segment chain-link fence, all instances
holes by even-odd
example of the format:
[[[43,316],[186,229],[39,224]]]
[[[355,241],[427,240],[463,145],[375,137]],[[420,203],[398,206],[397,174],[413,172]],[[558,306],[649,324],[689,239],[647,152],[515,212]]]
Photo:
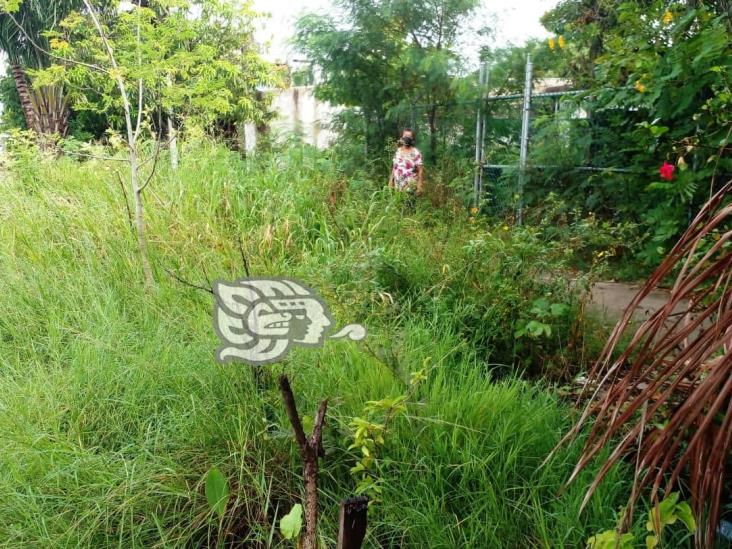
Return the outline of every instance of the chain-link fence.
[[[527,56],[524,93],[494,96],[488,94],[489,70],[484,66],[480,68],[479,85],[486,92],[480,99],[443,105],[411,105],[408,112],[399,112],[402,123],[418,130],[418,144],[442,166],[450,163],[463,165],[467,169],[453,186],[453,190],[464,193],[466,200],[488,213],[513,217],[521,224],[524,205],[552,191],[558,194],[582,191],[584,204],[590,208],[602,207],[605,189],[611,188],[620,193],[627,188],[627,179],[635,170],[613,165],[622,155],[605,122],[608,114],[592,112],[592,97],[588,91],[569,89],[564,82],[535,82],[531,60]]]

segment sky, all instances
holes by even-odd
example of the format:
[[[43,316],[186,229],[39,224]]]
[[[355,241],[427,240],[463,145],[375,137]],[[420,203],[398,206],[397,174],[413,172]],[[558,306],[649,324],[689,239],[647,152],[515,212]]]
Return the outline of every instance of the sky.
[[[555,6],[559,0],[516,0],[509,2],[502,0],[484,0],[470,24],[479,27],[492,22],[495,33],[492,45],[498,47],[510,44],[521,44],[531,37],[542,38],[547,37],[548,33],[542,26],[539,20],[543,13]],[[254,0],[254,6],[257,11],[270,13],[271,17],[262,21],[258,30],[257,37],[260,42],[269,42],[270,46],[266,57],[273,61],[289,61],[298,57],[286,43],[293,33],[295,19],[304,12],[325,12],[331,4],[331,0]],[[468,58],[477,58],[477,50],[473,51],[468,47],[465,53]]]

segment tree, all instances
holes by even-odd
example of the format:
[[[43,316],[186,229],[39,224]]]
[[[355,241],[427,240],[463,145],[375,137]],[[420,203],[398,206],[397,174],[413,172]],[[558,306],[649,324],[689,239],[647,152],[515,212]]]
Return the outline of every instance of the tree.
[[[248,5],[228,1],[198,0],[192,2],[159,0],[148,2],[148,7],[134,6],[122,13],[97,8],[101,24],[114,50],[126,82],[134,84],[131,89],[134,112],[140,103],[138,96],[139,80],[143,81],[143,104],[147,110],[143,114],[151,129],[157,122],[157,115],[172,110],[177,121],[208,128],[222,117],[232,117],[237,121],[252,120],[256,121],[265,115],[267,106],[257,99],[257,86],[276,85],[279,81],[273,67],[262,59],[253,38],[254,13]],[[72,84],[71,101],[76,109],[92,111],[113,117],[115,125],[123,126],[123,120],[115,120],[122,111],[122,102],[108,73],[94,69],[92,61],[95,54],[104,53],[97,32],[88,20],[88,13],[73,13],[50,35],[51,46],[59,61],[47,70],[33,73],[42,82],[64,81]]]
[[[370,148],[379,148],[384,139],[396,132],[396,123],[387,119],[387,111],[399,102],[399,83],[401,79],[394,60],[403,48],[398,30],[390,19],[375,10],[362,10],[354,0],[348,8],[349,25],[339,25],[333,16],[306,15],[297,22],[295,42],[300,50],[321,69],[324,79],[317,87],[316,93],[322,99],[332,103],[358,109],[362,115],[364,127],[362,131]]]
[[[626,168],[632,173],[612,176],[597,174],[566,188],[565,197],[590,198],[583,188],[590,189],[593,200],[611,215],[618,213],[641,222],[649,231],[642,257],[649,265],[657,264],[686,225],[692,212],[703,204],[720,185],[722,174],[732,173],[732,158],[729,150],[732,104],[732,49],[731,16],[726,2],[668,2],[661,0],[610,2],[603,0],[566,0],[544,17],[543,24],[566,41],[567,47],[556,55],[563,57],[563,74],[590,90],[584,108],[591,113],[592,135],[592,159],[596,166]],[[673,165],[672,174],[662,176],[658,169],[665,163]]]
[[[27,69],[41,69],[47,67],[53,58],[45,31],[54,29],[65,15],[81,3],[77,0],[27,0],[21,4],[20,0],[4,0],[0,5],[0,49],[6,53],[27,127],[39,134],[64,136],[68,130],[69,111],[67,97],[62,86],[52,85],[32,88],[28,86]]]
[[[332,16],[306,15],[298,21],[295,43],[321,70],[325,80],[316,87],[319,97],[334,103],[359,109],[363,117],[368,145],[380,149],[387,137],[395,135],[399,125],[408,121],[414,105],[425,103],[426,121],[430,136],[430,152],[433,156],[437,145],[437,122],[440,108],[445,106],[456,96],[452,84],[460,71],[459,58],[454,48],[464,21],[478,4],[477,0],[339,0],[338,6],[346,17],[337,19]]]
[[[58,26],[58,30],[46,33],[56,63],[32,73],[37,85],[72,84],[74,92],[70,96],[78,108],[103,113],[123,113],[124,138],[129,168],[129,184],[135,212],[135,227],[145,282],[150,287],[154,281],[145,232],[142,195],[153,176],[161,144],[158,139],[153,157],[144,158],[142,142],[147,135],[152,136],[157,113],[177,114],[184,123],[204,127],[213,123],[217,117],[234,114],[242,119],[257,119],[264,107],[254,96],[257,85],[274,83],[275,79],[270,66],[259,56],[252,39],[252,20],[254,15],[250,8],[216,0],[204,0],[190,4],[183,1],[150,1],[145,8],[141,2],[122,12],[91,0],[83,0],[84,10],[70,13]]]
[[[415,103],[424,103],[426,107],[426,116],[430,139],[430,155],[434,158],[437,148],[437,125],[438,109],[447,107],[455,98],[455,92],[452,84],[454,77],[459,71],[461,59],[454,48],[464,22],[479,3],[475,0],[425,0],[418,2],[394,1],[394,12],[401,27],[406,30],[409,43],[402,60],[402,69],[411,85],[411,101]]]

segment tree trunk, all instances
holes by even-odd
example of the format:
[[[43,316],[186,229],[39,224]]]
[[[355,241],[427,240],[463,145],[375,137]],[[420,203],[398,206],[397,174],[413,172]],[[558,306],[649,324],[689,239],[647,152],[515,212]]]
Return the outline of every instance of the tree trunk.
[[[311,448],[311,453],[304,465],[304,470],[303,474],[305,486],[306,501],[305,510],[305,532],[303,538],[303,549],[318,549],[317,536],[318,512],[318,484],[319,468],[317,450]]]
[[[69,112],[67,100],[62,87],[58,86],[45,86],[41,88],[33,91],[31,96],[35,103],[38,117],[39,133],[47,135],[57,135],[64,138],[68,132],[68,126]]]
[[[13,64],[11,69],[28,129],[42,136],[58,135],[64,137],[68,132],[69,111],[66,97],[61,86],[46,86],[36,90],[29,89],[24,69],[18,64]]]
[[[30,91],[28,88],[24,70],[19,64],[12,64],[11,71],[13,76],[28,129],[39,133],[39,120]]]
[[[135,221],[140,257],[146,284],[149,289],[153,284],[153,277],[152,270],[149,259],[149,255],[145,230],[144,213],[143,209],[142,194],[144,187],[140,187],[139,180],[138,165],[136,148],[136,144],[133,142],[130,148],[129,156],[130,166],[130,184],[134,193],[135,215]]]
[[[177,131],[174,124],[173,117],[173,111],[169,107],[166,112],[169,146],[170,162],[172,170],[177,170],[179,157],[178,158],[177,135]],[[169,73],[166,77],[166,84],[168,88],[172,88],[172,79]]]
[[[172,117],[172,112],[168,110],[167,116],[168,134],[169,144],[170,162],[172,170],[177,170],[179,162],[177,142],[177,132]]]
[[[301,549],[318,549],[317,531],[319,498],[318,493],[319,459],[322,455],[322,430],[328,403],[327,400],[322,401],[316,415],[310,440],[305,434],[288,378],[285,374],[281,374],[278,379],[287,414],[294,431],[295,438],[300,450],[301,459],[303,463],[303,476],[305,487],[305,531],[301,539]]]
[[[115,78],[122,102],[127,133],[127,143],[129,151],[130,177],[130,184],[135,205],[135,222],[139,249],[146,286],[149,290],[153,287],[154,281],[149,256],[145,228],[142,198],[142,193],[147,182],[141,186],[139,180],[139,169],[137,153],[137,140],[140,129],[142,103],[138,112],[137,127],[133,126],[129,97],[125,83],[120,74],[116,59],[95,11],[89,0],[83,0],[84,4],[101,39],[106,50],[111,66],[117,74]],[[143,95],[142,80],[140,80],[140,99]]]

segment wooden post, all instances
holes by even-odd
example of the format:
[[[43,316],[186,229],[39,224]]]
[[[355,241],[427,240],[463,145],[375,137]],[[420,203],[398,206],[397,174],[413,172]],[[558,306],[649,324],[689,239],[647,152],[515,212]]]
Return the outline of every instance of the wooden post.
[[[337,545],[337,549],[361,549],[366,532],[367,524],[368,497],[363,496],[343,500],[340,505],[339,530]]]

